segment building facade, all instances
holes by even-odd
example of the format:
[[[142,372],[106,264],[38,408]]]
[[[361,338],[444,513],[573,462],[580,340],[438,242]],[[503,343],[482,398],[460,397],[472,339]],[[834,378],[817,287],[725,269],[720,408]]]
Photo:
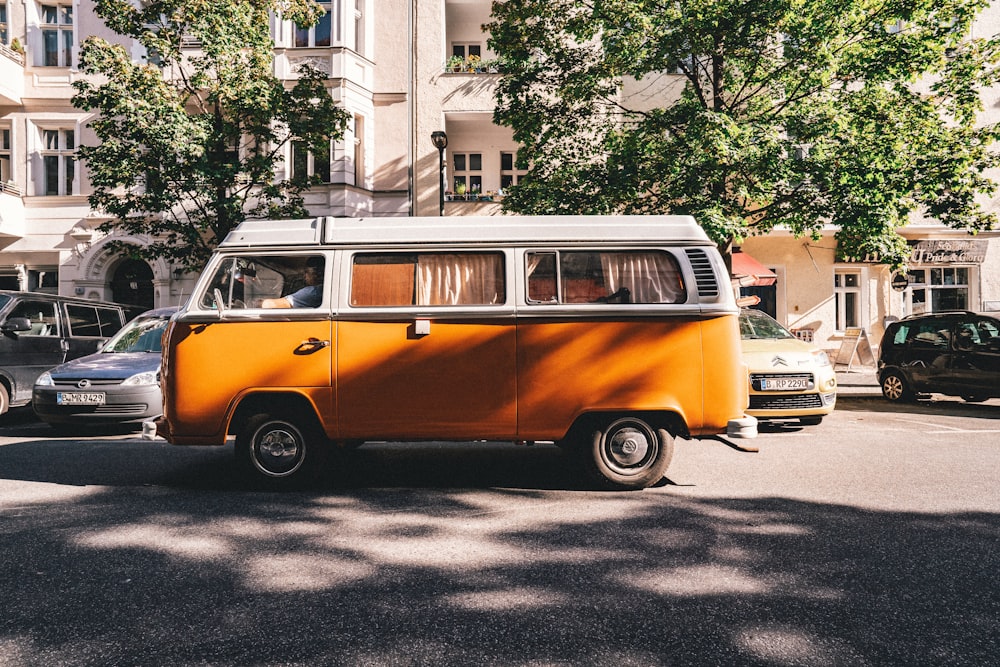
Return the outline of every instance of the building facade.
[[[333,0],[320,3],[328,12],[317,26],[304,30],[276,15],[270,25],[275,43],[274,70],[279,79],[294,79],[297,66],[306,62],[329,74],[329,92],[352,116],[345,138],[332,144],[328,156],[299,155],[290,147],[281,169],[318,174],[325,183],[311,190],[305,200],[311,214],[340,216],[497,215],[504,190],[524,175],[515,169],[516,148],[509,130],[492,123],[493,97],[497,76],[481,25],[489,20],[491,0]],[[85,166],[74,160],[75,147],[96,141],[87,125],[92,116],[71,106],[72,82],[82,75],[77,67],[80,43],[91,34],[122,43],[140,58],[142,48],[109,32],[86,0],[0,0],[0,289],[40,290],[156,307],[181,303],[190,292],[193,279],[165,261],[141,262],[114,255],[96,228],[105,218],[88,206],[89,185]],[[846,330],[862,327],[876,343],[886,321],[913,313],[945,309],[1000,310],[1000,242],[992,235],[974,237],[920,220],[901,230],[914,248],[905,283],[874,258],[839,258],[831,230],[819,242],[778,232],[744,240],[741,251],[766,266],[767,276],[749,276],[743,291],[762,298],[762,306],[791,328],[802,330],[820,346],[836,350]],[[976,28],[982,35],[1000,33],[1000,11],[994,1]],[[985,106],[995,115],[1000,104],[1000,91],[984,91]]]

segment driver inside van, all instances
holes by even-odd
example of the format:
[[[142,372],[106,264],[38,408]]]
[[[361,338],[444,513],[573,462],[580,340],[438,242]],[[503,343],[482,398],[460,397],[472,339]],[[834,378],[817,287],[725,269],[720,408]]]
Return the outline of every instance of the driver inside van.
[[[323,259],[319,257],[312,257],[307,260],[307,264],[304,275],[305,286],[291,294],[279,298],[265,299],[261,302],[261,308],[314,308],[321,305],[323,296],[322,282],[323,278]]]

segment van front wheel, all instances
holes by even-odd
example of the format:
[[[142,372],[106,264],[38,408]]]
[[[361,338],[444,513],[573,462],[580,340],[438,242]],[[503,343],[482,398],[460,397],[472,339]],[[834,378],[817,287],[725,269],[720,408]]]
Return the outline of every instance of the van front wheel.
[[[255,478],[272,486],[288,486],[308,480],[316,473],[321,463],[322,448],[317,430],[307,419],[285,418],[260,413],[248,420],[236,437],[236,454],[241,466]]]
[[[673,453],[673,436],[664,429],[655,429],[643,420],[633,417],[624,417],[612,421],[605,427],[594,431],[586,460],[589,464],[590,471],[603,486],[616,489],[640,489],[653,485],[662,479],[671,461]]]

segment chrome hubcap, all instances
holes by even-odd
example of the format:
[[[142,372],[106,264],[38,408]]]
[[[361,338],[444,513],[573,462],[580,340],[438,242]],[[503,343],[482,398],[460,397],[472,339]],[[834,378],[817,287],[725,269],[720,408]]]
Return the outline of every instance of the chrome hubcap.
[[[254,452],[254,461],[258,468],[268,475],[279,476],[286,475],[294,471],[301,462],[301,458],[303,451],[301,440],[295,432],[288,428],[273,427],[260,434]]]
[[[627,427],[615,432],[609,441],[607,450],[613,464],[623,467],[631,467],[640,464],[650,452],[651,446],[648,436],[638,429],[631,427]]]

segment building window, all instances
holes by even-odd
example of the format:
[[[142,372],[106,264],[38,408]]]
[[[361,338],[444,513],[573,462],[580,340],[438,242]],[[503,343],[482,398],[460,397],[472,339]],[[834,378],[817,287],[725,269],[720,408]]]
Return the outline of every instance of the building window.
[[[482,153],[453,153],[453,181],[456,194],[477,194],[482,192]]]
[[[42,195],[73,195],[73,184],[75,176],[75,131],[71,129],[42,129],[42,144],[43,184]]]
[[[72,7],[68,5],[42,5],[42,16],[43,66],[68,67],[72,65],[72,51],[74,44]]]
[[[304,143],[296,140],[292,145],[291,180],[296,181],[305,181],[314,176],[318,178],[322,183],[329,183],[331,179],[330,156],[329,146],[324,150],[313,152],[308,151]]]
[[[7,8],[6,3],[0,3],[0,42],[4,45],[8,45],[8,27]]]
[[[480,59],[482,55],[482,46],[478,43],[454,43],[452,46],[452,55],[460,57],[467,62],[470,57],[475,56]]]
[[[316,24],[310,27],[304,27],[297,24],[295,28],[294,46],[302,48],[307,47],[327,47],[331,46],[333,18],[333,4],[320,2],[320,6],[325,12]]]
[[[11,165],[11,132],[10,128],[0,128],[0,187],[8,182],[12,180]]]
[[[518,183],[526,174],[526,170],[520,170],[516,169],[516,154],[507,152],[500,152],[500,187],[502,190]]]
[[[835,275],[834,296],[836,311],[836,330],[840,331],[860,326],[861,290],[861,277],[859,271],[837,271]]]
[[[365,23],[364,6],[365,0],[355,0],[354,22],[355,40],[354,51],[360,54],[364,54],[366,45],[365,40]]]
[[[910,314],[917,314],[950,310],[968,310],[969,298],[969,269],[965,267],[936,267],[930,268],[911,269],[908,275],[910,294]]]

